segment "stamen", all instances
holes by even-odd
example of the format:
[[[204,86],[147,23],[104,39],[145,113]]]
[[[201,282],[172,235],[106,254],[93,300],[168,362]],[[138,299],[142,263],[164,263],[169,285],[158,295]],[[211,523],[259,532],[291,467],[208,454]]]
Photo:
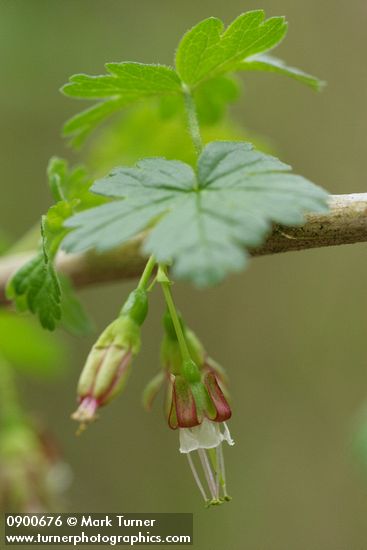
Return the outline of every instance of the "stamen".
[[[209,489],[211,493],[213,499],[218,499],[218,495],[216,491],[216,486],[211,467],[204,449],[198,449],[198,451],[201,462]]]
[[[221,483],[224,496],[226,500],[230,500],[232,498],[228,495],[227,491],[226,484],[226,477],[224,459],[222,445],[221,443],[217,448],[218,463],[221,477]]]
[[[187,453],[187,457],[193,476],[201,494],[202,495],[205,502],[209,501],[208,500],[204,489],[202,485],[198,474],[192,459],[190,453]]]
[[[80,427],[77,433],[79,435],[84,431],[88,423],[93,422],[96,418],[96,412],[98,408],[98,401],[94,397],[90,396],[85,396],[81,401],[79,405],[77,410],[70,417],[80,423]]]
[[[214,472],[215,473],[216,489],[216,493],[219,498],[220,484],[220,471],[218,459],[218,447],[214,448],[208,449],[209,458]]]
[[[220,462],[220,458],[219,456],[221,448],[221,444],[215,448],[216,453],[215,455],[216,461],[215,469],[216,475],[216,480],[217,494],[219,495],[220,484],[221,484],[223,478],[222,475],[221,467]]]

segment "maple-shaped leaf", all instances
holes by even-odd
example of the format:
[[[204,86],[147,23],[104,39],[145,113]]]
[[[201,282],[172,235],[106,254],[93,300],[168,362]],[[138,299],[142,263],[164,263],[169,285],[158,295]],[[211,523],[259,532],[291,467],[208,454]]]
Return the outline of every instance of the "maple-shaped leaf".
[[[178,75],[172,68],[161,65],[153,65],[131,62],[123,62],[121,63],[107,63],[105,66],[109,74],[93,76],[79,74],[72,76],[67,84],[62,88],[62,92],[68,96],[92,100],[100,100],[100,102],[88,109],[76,115],[66,123],[63,130],[66,137],[71,137],[75,145],[80,144],[89,133],[101,122],[110,115],[124,107],[145,98],[181,92],[181,84]]]
[[[211,17],[200,22],[187,32],[179,43],[175,58],[175,69],[168,66],[127,62],[105,64],[108,74],[94,76],[79,74],[70,77],[69,82],[62,89],[64,94],[78,99],[97,100],[96,104],[76,115],[66,122],[63,131],[65,137],[70,138],[73,145],[79,146],[94,129],[111,115],[138,101],[154,97],[173,99],[173,104],[182,105],[183,95],[188,92],[192,94],[197,105],[199,121],[212,123],[223,116],[229,103],[236,99],[238,92],[230,73],[246,71],[256,71],[275,72],[289,76],[318,90],[324,84],[316,78],[296,68],[286,66],[284,62],[265,54],[281,42],[287,31],[287,23],[284,17],[273,17],[266,19],[264,10],[253,10],[240,15],[225,29],[224,24],[220,19]]]
[[[209,79],[224,73],[234,71],[238,63],[247,57],[268,51],[277,45],[284,37],[287,31],[287,24],[284,17],[273,17],[266,20],[264,10],[253,10],[245,13],[236,18],[224,31],[224,24],[220,19],[211,17],[199,23],[185,34],[178,47],[176,54],[176,66],[178,74],[185,83],[191,87],[196,86],[202,81]]]
[[[325,212],[327,208],[327,193],[304,178],[293,174],[289,166],[275,158],[255,150],[251,144],[239,142],[212,142],[206,146],[198,161],[197,172],[184,163],[162,159],[145,159],[132,168],[116,168],[105,178],[96,182],[91,191],[112,198],[111,202],[78,214],[67,220],[65,225],[74,230],[67,235],[62,245],[68,252],[79,252],[92,248],[102,252],[118,246],[132,238],[144,229],[150,229],[144,244],[144,251],[148,254],[153,254],[158,262],[172,264],[174,276],[190,280],[201,287],[218,282],[229,273],[240,270],[245,266],[249,248],[260,246],[272,228],[272,223],[292,226],[302,224],[306,212]]]

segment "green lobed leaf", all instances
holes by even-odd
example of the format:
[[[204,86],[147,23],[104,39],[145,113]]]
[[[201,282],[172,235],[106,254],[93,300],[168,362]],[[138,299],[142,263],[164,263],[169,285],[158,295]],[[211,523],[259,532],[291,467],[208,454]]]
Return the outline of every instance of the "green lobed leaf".
[[[103,251],[116,247],[129,240],[144,229],[150,228],[143,250],[148,254],[153,254],[159,262],[172,263],[175,277],[190,280],[201,287],[221,281],[228,273],[241,270],[245,265],[249,249],[261,245],[274,224],[295,225],[303,223],[305,212],[325,212],[327,208],[327,193],[307,180],[291,173],[290,167],[275,158],[255,150],[251,144],[240,142],[212,142],[206,146],[199,159],[196,176],[191,167],[180,162],[161,159],[145,159],[132,168],[116,168],[110,175],[94,184],[91,191],[114,199],[109,203],[78,214],[67,220],[65,226],[75,229],[65,237],[62,247],[71,252],[78,252],[91,248]]]
[[[212,125],[217,123],[224,118],[229,105],[237,100],[240,94],[240,85],[234,78],[227,75],[220,76],[204,82],[196,88],[194,95],[199,123],[205,125]]]
[[[287,31],[287,24],[284,17],[273,17],[266,20],[264,10],[257,10],[244,13],[234,20],[232,24],[224,31],[223,22],[219,19],[211,17],[199,23],[185,34],[178,47],[176,55],[176,66],[178,74],[185,83],[192,88],[202,81],[224,73],[234,71],[239,62],[250,56],[268,51],[277,45],[284,37]]]
[[[130,239],[149,225],[151,221],[168,211],[172,204],[191,189],[195,182],[195,175],[191,167],[181,162],[156,158],[139,161],[135,168],[118,168],[111,172],[108,177],[98,181],[92,187],[93,192],[109,197],[120,198],[129,198],[129,200],[111,202],[96,208],[87,210],[67,220],[65,226],[69,228],[81,225],[79,229],[68,234],[63,243],[63,248],[68,251],[83,251],[89,248],[94,248],[99,251],[108,250]]]
[[[27,310],[37,315],[43,328],[53,331],[60,322],[67,331],[75,335],[84,335],[90,333],[92,329],[92,325],[77,297],[69,280],[65,276],[57,274],[52,263],[42,251],[36,256],[19,269],[7,285],[7,296],[15,302],[18,311],[23,312]]]
[[[65,282],[61,287],[59,278],[54,267],[54,259],[57,253],[61,242],[68,231],[63,224],[72,214],[87,207],[95,206],[101,202],[95,195],[89,193],[90,180],[81,166],[69,171],[67,162],[61,159],[52,158],[48,167],[49,184],[54,197],[58,202],[49,209],[46,215],[42,217],[41,226],[42,247],[38,254],[18,270],[10,280],[7,286],[7,296],[14,301],[18,311],[29,311],[37,315],[43,327],[49,330],[54,330],[64,315],[64,323],[71,332],[74,324],[77,332],[83,331],[83,323],[88,330],[88,322],[77,300]],[[63,296],[65,303],[60,302]]]
[[[281,74],[287,76],[303,83],[318,91],[319,91],[325,86],[325,82],[301,70],[294,67],[287,66],[285,62],[276,57],[268,55],[255,55],[257,56],[250,57],[242,61],[237,65],[236,70],[247,71],[254,71],[271,72]]]
[[[73,211],[78,211],[98,204],[101,202],[96,196],[89,192],[92,180],[84,166],[79,165],[71,169],[67,161],[58,157],[53,157],[49,160],[47,171],[49,186],[55,201],[65,201]]]
[[[152,65],[128,62],[108,63],[104,65],[110,74],[97,76],[91,76],[80,74],[72,76],[69,81],[62,89],[64,94],[69,96],[83,99],[102,100],[102,102],[68,120],[64,127],[64,135],[73,138],[73,143],[77,145],[81,143],[90,132],[101,122],[111,114],[128,105],[145,98],[167,94],[174,94],[181,91],[181,82],[175,71],[169,67],[161,65]]]
[[[67,231],[63,224],[66,219],[71,216],[74,210],[69,202],[65,201],[59,201],[49,209],[46,215],[42,217],[41,229],[42,243],[44,251],[45,261],[50,261],[52,262],[56,254],[60,243],[64,237]]]
[[[283,17],[273,17],[266,19],[264,10],[247,11],[238,17],[225,30],[223,22],[219,19],[211,17],[200,22],[185,34],[178,47],[175,60],[176,71],[168,66],[126,62],[105,64],[108,74],[96,76],[81,74],[74,75],[62,89],[65,95],[81,99],[99,101],[95,105],[77,114],[65,123],[63,130],[64,136],[70,139],[71,144],[77,147],[81,145],[91,132],[111,115],[141,100],[156,97],[163,98],[162,111],[172,114],[182,109],[184,88],[189,88],[197,104],[200,123],[211,124],[218,122],[225,113],[227,105],[238,98],[238,88],[228,73],[245,70],[275,72],[289,76],[316,89],[321,89],[322,82],[298,69],[286,66],[283,62],[273,57],[263,55],[281,42],[287,31],[287,23]]]
[[[91,132],[101,123],[111,115],[119,111],[126,104],[120,100],[110,100],[95,105],[75,115],[68,120],[66,122],[63,127],[63,136],[69,138],[70,138],[70,144],[76,148],[82,145]]]
[[[46,260],[44,252],[40,253],[18,270],[9,282],[7,286],[7,296],[14,301],[20,310],[28,309],[33,313],[37,315],[43,327],[54,331],[57,321],[61,320],[61,310],[60,303],[61,293],[59,283],[52,262]]]

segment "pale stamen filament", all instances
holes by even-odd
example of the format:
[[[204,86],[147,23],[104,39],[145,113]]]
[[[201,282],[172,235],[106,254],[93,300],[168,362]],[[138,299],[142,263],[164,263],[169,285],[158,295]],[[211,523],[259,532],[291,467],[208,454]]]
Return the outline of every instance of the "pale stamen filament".
[[[219,496],[220,486],[221,482],[223,478],[221,464],[219,458],[219,457],[221,450],[222,445],[220,444],[216,449],[216,462],[215,466],[216,478],[216,483],[217,493]]]
[[[221,474],[221,483],[223,491],[225,497],[228,497],[228,495],[226,487],[226,480],[225,467],[223,453],[222,445],[219,445],[217,449],[218,464],[218,468]]]
[[[188,460],[193,476],[201,494],[202,495],[205,502],[209,501],[208,500],[207,496],[200,480],[198,473],[191,457],[190,453],[187,453],[187,456]]]
[[[214,477],[212,472],[211,467],[204,449],[198,449],[198,451],[201,462],[209,489],[211,493],[213,499],[218,499],[218,495],[216,489],[216,485]]]

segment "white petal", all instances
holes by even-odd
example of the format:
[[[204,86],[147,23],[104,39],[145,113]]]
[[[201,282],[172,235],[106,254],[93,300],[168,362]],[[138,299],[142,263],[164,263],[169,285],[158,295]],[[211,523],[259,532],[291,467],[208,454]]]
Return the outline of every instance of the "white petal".
[[[232,439],[227,425],[224,421],[223,426],[224,426],[224,430],[222,434],[222,441],[226,441],[230,446],[233,446],[235,443],[233,439]]]
[[[189,453],[193,451],[198,449],[198,443],[194,433],[192,433],[193,427],[192,429],[188,428],[179,428],[180,453]]]
[[[228,441],[232,441],[229,434],[229,436],[221,434],[219,424],[206,419],[204,419],[201,425],[191,428],[182,428],[179,430],[180,442],[180,453],[188,453],[198,449],[208,449],[217,447],[222,442],[224,438]],[[227,427],[228,435],[229,433],[228,429]]]

